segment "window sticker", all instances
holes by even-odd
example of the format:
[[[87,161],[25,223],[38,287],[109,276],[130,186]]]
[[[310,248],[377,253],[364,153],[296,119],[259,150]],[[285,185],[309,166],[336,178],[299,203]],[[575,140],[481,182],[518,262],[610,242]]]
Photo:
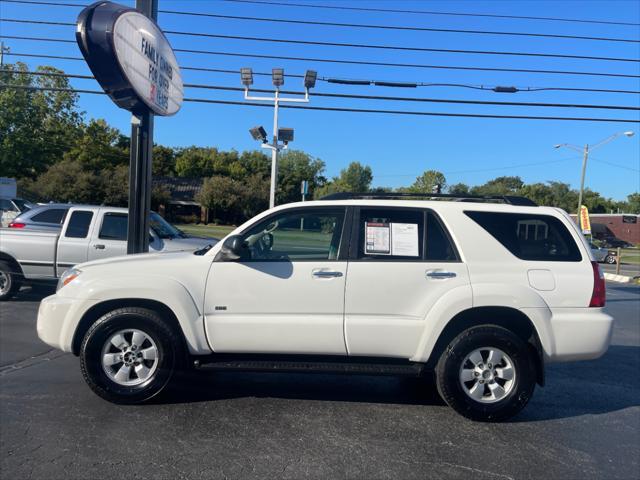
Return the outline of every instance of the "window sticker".
[[[366,222],[365,227],[366,234],[365,237],[365,254],[374,255],[391,255],[390,223],[384,223]]]
[[[392,237],[391,241],[392,249],[392,255],[419,257],[419,244],[418,225],[409,223],[391,223],[391,229]]]

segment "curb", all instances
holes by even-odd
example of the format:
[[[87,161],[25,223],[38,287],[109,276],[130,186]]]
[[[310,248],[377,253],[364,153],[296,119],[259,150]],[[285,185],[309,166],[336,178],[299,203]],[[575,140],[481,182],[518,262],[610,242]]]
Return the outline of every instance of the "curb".
[[[608,273],[604,273],[604,277],[606,281],[607,280],[622,283],[628,283],[632,281],[633,279],[632,277],[623,275],[619,275]]]

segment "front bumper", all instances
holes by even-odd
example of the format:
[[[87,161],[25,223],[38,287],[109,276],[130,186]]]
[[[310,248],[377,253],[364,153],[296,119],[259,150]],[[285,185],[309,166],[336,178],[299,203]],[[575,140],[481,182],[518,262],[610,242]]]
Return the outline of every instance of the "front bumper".
[[[72,342],[76,323],[70,320],[77,317],[75,313],[81,308],[80,301],[73,299],[52,295],[42,300],[39,308],[37,322],[37,332],[40,339],[47,344],[55,348],[68,352],[72,352]]]

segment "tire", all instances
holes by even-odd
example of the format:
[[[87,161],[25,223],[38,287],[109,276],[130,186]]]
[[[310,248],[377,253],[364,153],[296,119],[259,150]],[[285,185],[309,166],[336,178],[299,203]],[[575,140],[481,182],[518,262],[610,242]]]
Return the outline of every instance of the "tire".
[[[515,415],[525,407],[533,393],[536,381],[536,368],[527,343],[507,329],[494,325],[485,325],[470,328],[461,333],[449,344],[440,357],[436,367],[436,382],[439,393],[443,400],[458,413],[472,420],[490,422],[502,421]],[[494,359],[499,358],[498,367],[491,363],[490,353],[492,350]]]
[[[5,301],[11,298],[19,291],[22,284],[22,275],[18,272],[15,271],[9,263],[0,260],[0,301]]]
[[[80,350],[81,370],[85,380],[91,389],[99,396],[111,402],[121,404],[135,404],[144,402],[159,394],[168,384],[184,357],[183,341],[180,334],[167,324],[157,312],[147,309],[135,307],[119,308],[106,314],[93,324],[84,337]]]
[[[615,264],[616,262],[616,257],[613,255],[607,255],[605,258],[605,262],[608,264]]]

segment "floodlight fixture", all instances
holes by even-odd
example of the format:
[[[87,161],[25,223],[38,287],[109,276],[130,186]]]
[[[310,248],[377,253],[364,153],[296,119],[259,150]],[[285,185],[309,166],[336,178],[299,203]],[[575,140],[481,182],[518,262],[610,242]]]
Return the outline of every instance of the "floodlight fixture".
[[[242,84],[246,87],[250,87],[253,83],[253,76],[252,69],[250,68],[241,68],[240,71]]]
[[[634,135],[634,131],[627,131],[622,133],[624,134],[624,135],[628,137],[632,137]]]
[[[249,130],[251,135],[253,139],[257,141],[261,141],[263,143],[267,143],[267,133],[265,129],[261,126],[258,126],[254,127]]]
[[[283,85],[284,83],[284,69],[282,68],[273,68],[272,71],[272,81],[274,86],[279,87]]]
[[[283,142],[286,145],[290,142],[294,141],[294,129],[290,128],[279,128],[278,131],[278,140]]]
[[[312,70],[308,70],[305,72],[304,81],[304,87],[307,89],[314,88],[316,83],[317,77],[317,71]]]

